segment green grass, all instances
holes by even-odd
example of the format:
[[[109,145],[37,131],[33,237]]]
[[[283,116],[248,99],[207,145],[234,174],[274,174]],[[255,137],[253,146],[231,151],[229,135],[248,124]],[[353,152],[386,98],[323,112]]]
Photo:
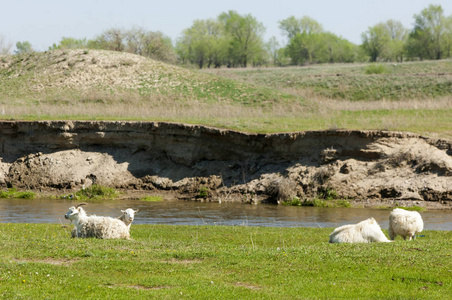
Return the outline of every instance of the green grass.
[[[116,104],[133,101],[144,102],[152,101],[159,102],[163,99],[175,103],[183,104],[194,99],[199,102],[214,103],[222,102],[248,106],[264,106],[287,101],[300,101],[291,95],[280,91],[211,75],[178,67],[131,54],[110,51],[92,50],[88,52],[81,50],[62,51],[57,50],[2,57],[5,61],[5,67],[0,67],[0,79],[3,83],[0,87],[0,102],[13,102],[31,105],[41,104],[68,105],[93,103],[108,104]],[[90,69],[91,73],[84,71]]]
[[[328,236],[333,230],[326,228],[277,228],[255,227],[143,225],[133,225],[131,231],[132,240],[70,239],[70,229],[54,224],[4,224],[0,225],[2,243],[0,250],[0,295],[6,299],[64,299],[73,298],[76,291],[78,299],[108,298],[121,299],[236,299],[401,299],[444,299],[452,294],[452,252],[452,231],[425,231],[422,236],[411,242],[399,240],[393,243],[349,244],[328,244]]]
[[[211,71],[212,73],[241,81],[284,91],[289,89],[293,91],[308,90],[312,91],[313,96],[324,97],[331,99],[345,99],[354,101],[415,99],[435,98],[452,95],[452,83],[450,79],[450,71],[452,67],[452,60],[443,60],[441,61],[434,61],[398,64],[394,66],[393,64],[351,64],[323,65],[308,67],[291,68],[251,69],[231,70],[227,69]]]
[[[323,207],[351,207],[351,203],[348,200],[344,199],[333,200],[331,199],[320,199],[316,198],[311,200],[305,199],[306,200],[301,200],[297,197],[295,197],[291,199],[282,203],[283,205],[294,206],[302,206]]]
[[[389,73],[389,69],[384,65],[380,64],[372,64],[368,66],[367,66],[365,70],[365,74],[378,74]]]
[[[112,188],[94,184],[86,188],[79,191],[74,194],[74,198],[80,201],[86,201],[90,200],[91,201],[96,200],[109,199],[116,198],[119,194],[119,192]]]
[[[35,193],[31,191],[18,191],[14,188],[9,188],[8,190],[4,191],[5,190],[0,191],[0,198],[16,198],[33,199],[36,197],[36,193]]]
[[[154,202],[159,202],[163,201],[163,197],[161,196],[145,196],[147,197],[140,198],[139,201]]]
[[[317,65],[305,67],[230,69],[217,69],[194,71],[121,52],[75,50],[63,52],[59,50],[3,57],[0,66],[0,104],[4,120],[102,120],[165,121],[204,125],[236,130],[261,133],[337,129],[407,131],[433,137],[452,138],[452,83],[451,79],[452,60],[412,62],[393,64],[351,64]]]

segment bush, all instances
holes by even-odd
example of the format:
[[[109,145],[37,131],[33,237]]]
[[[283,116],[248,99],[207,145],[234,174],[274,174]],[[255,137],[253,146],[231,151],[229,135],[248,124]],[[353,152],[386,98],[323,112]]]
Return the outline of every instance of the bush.
[[[296,182],[288,178],[281,177],[276,178],[270,182],[267,188],[266,192],[269,197],[270,201],[275,203],[291,201],[296,198],[297,192],[297,186]]]
[[[89,187],[81,190],[75,193],[75,198],[79,200],[91,200],[107,198],[114,198],[119,194],[115,189],[98,185],[93,185]]]
[[[138,199],[140,200],[138,201],[154,202],[158,202],[163,201],[163,198],[160,196],[147,196],[143,198]]]
[[[365,74],[380,74],[389,73],[388,69],[383,65],[379,64],[371,64],[365,68]]]
[[[200,187],[198,194],[196,197],[197,198],[205,198],[209,197],[210,193],[210,191],[208,187]]]
[[[11,188],[7,190],[9,191],[0,191],[0,198],[14,198],[31,199],[35,198],[36,194],[34,192],[28,191],[18,192],[15,188]]]

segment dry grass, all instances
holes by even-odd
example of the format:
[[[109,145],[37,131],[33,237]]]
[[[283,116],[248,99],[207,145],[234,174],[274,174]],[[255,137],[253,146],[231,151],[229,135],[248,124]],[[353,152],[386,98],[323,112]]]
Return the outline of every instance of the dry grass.
[[[0,112],[3,119],[48,120],[60,119],[85,120],[130,120],[163,121],[194,123],[252,132],[272,132],[331,129],[338,128],[408,131],[435,137],[452,138],[452,93],[442,96],[392,100],[354,101],[332,97],[323,86],[334,83],[334,89],[346,91],[354,76],[373,91],[383,84],[384,76],[365,77],[363,73],[367,65],[328,65],[303,68],[289,68],[226,70],[212,70],[206,74],[158,62],[138,56],[120,52],[74,50],[76,51],[53,51],[28,55],[2,57],[0,61]],[[434,85],[436,79],[442,82],[447,75],[438,76],[438,72],[445,72],[451,66],[451,61],[402,64],[397,68],[399,84],[403,77],[408,80],[406,86],[400,86],[409,94],[414,82],[426,79]],[[310,81],[308,85],[301,84]]]

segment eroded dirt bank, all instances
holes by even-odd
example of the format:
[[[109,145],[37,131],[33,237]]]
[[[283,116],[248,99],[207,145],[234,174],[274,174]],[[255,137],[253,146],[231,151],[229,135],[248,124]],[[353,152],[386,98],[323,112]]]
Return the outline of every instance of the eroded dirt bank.
[[[252,134],[193,125],[153,122],[125,122],[55,121],[26,122],[21,121],[0,121],[0,182],[3,187],[12,186],[19,188],[46,191],[75,191],[94,183],[134,191],[146,191],[170,195],[183,199],[204,199],[210,201],[276,202],[296,196],[303,200],[327,195],[351,199],[356,203],[366,206],[399,204],[406,205],[414,204],[431,208],[450,208],[452,204],[452,141],[433,139],[407,133],[378,131],[319,131],[276,134]]]

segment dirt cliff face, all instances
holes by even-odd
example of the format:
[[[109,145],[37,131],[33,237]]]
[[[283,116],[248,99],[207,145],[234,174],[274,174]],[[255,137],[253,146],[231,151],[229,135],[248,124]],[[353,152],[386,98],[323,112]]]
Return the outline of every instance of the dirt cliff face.
[[[340,198],[344,197],[364,203],[383,201],[415,201],[417,205],[433,203],[449,206],[452,199],[452,141],[432,139],[408,133],[377,131],[347,131],[339,130],[285,133],[277,134],[252,134],[201,126],[156,122],[123,122],[53,121],[28,122],[18,121],[1,121],[0,126],[0,181],[3,186],[42,190],[53,189],[76,190],[94,183],[125,189],[162,191],[172,191],[178,198],[191,199],[201,198],[213,201],[258,201],[279,202],[295,196],[306,199],[328,195]]]

